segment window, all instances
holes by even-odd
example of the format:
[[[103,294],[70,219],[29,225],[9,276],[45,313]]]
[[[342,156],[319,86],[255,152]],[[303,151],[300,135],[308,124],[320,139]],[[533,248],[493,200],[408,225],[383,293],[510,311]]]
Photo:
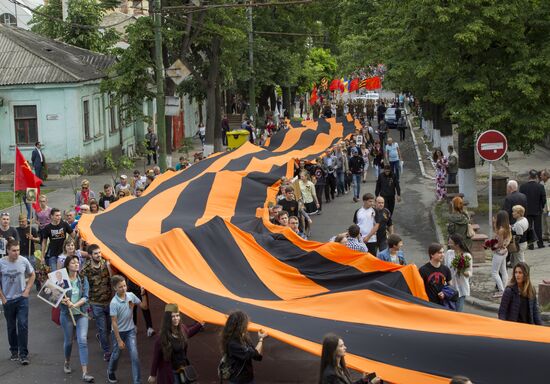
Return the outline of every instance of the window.
[[[94,137],[98,137],[102,135],[103,133],[103,124],[102,111],[100,98],[94,98],[95,112],[96,110],[95,115],[97,118],[96,123],[98,124],[95,126],[94,133]]]
[[[17,26],[17,21],[15,16],[9,13],[5,13],[0,15],[0,23],[10,26]]]
[[[84,138],[85,140],[89,140],[91,139],[90,130],[90,115],[89,104],[89,100],[84,100],[83,103],[83,116],[84,122],[83,120],[84,126]]]
[[[112,95],[109,95],[109,106],[110,126],[110,132],[116,132],[117,129],[116,124],[117,121],[116,108],[114,104],[114,95],[110,94]]]
[[[29,106],[14,106],[14,118],[16,137],[16,145],[31,145],[38,141],[37,113],[37,109],[35,105],[31,105]]]

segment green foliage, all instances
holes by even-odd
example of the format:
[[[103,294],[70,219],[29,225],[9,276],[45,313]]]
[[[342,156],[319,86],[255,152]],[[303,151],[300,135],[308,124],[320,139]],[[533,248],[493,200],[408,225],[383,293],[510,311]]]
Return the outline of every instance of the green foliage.
[[[113,182],[113,186],[116,182],[116,179],[120,173],[124,170],[128,170],[134,167],[135,163],[132,159],[125,155],[119,157],[115,159],[110,151],[104,151],[104,159],[105,167],[111,171],[111,175]]]
[[[152,86],[155,82],[153,73],[154,63],[152,56],[154,49],[154,39],[153,24],[150,17],[141,17],[126,28],[127,40],[129,45],[128,49],[116,51],[119,60],[109,69],[109,77],[103,80],[100,87],[102,92],[108,92],[112,94],[113,105],[116,105],[124,118],[123,124],[128,124],[138,119],[149,121],[148,117],[143,114],[142,106],[144,101],[151,100],[156,96]]]
[[[99,27],[107,9],[101,3],[94,0],[73,0],[69,2],[67,22],[62,22],[62,13],[61,0],[51,0],[46,4],[38,7],[36,12],[29,23],[33,32],[37,33],[50,38],[60,40],[66,43],[96,52],[109,53],[114,44],[120,39],[118,33],[112,28],[104,31],[100,31]]]
[[[77,190],[77,179],[85,173],[85,169],[83,160],[79,157],[69,158],[64,160],[61,165],[60,172],[61,177],[69,177],[74,194]]]
[[[458,125],[461,131],[471,135],[490,129],[498,129],[507,135],[511,149],[528,152],[550,132],[550,97],[547,91],[550,85],[550,2],[520,0],[512,2],[465,0],[460,2],[411,0],[401,1],[391,0],[384,2],[372,2],[372,13],[363,17],[363,24],[368,32],[362,52],[353,62],[358,65],[368,60],[376,59],[387,64],[388,70],[384,84],[386,88],[397,90],[411,90],[421,99],[445,106],[446,111]],[[351,39],[343,46],[359,41]]]
[[[308,52],[304,62],[303,77],[306,84],[310,86],[314,82],[318,83],[324,77],[331,79],[336,74],[337,66],[336,58],[331,53],[329,50],[321,48],[312,48]]]

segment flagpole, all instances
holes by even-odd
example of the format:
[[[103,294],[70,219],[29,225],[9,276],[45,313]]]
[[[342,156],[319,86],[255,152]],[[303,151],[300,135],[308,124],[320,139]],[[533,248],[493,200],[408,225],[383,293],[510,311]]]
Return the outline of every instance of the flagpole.
[[[13,206],[15,206],[15,200],[16,176],[16,167],[17,159],[16,161],[17,155],[17,146],[15,146],[16,149],[14,153],[15,153],[14,158],[14,171],[13,188]]]

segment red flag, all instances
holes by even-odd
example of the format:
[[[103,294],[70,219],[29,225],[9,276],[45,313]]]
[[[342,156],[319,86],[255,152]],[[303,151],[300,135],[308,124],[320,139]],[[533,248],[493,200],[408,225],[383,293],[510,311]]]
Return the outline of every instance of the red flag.
[[[310,105],[314,105],[317,100],[318,96],[317,95],[317,88],[315,87],[314,86],[311,92],[310,100],[309,101]]]
[[[27,188],[37,188],[36,201],[28,203],[32,203],[35,210],[39,209],[39,205],[38,200],[40,192],[40,185],[43,183],[41,179],[36,176],[31,169],[25,158],[18,148],[16,146],[15,173],[15,191],[26,191]]]
[[[341,93],[343,94],[345,90],[345,84],[343,79],[340,79],[339,82],[339,87],[338,87]]]
[[[381,88],[381,80],[379,76],[375,76],[367,79],[366,80],[365,88],[368,90],[373,90]]]
[[[329,88],[330,91],[334,91],[339,89],[340,87],[340,79],[335,79],[331,81]]]
[[[359,89],[359,80],[360,79],[356,78],[349,83],[349,87],[348,91],[351,92],[353,92]]]

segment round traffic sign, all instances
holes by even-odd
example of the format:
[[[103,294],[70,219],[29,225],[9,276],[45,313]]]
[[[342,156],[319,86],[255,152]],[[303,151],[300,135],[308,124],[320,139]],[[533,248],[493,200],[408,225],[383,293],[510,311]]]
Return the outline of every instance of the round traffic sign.
[[[500,159],[506,152],[508,148],[508,145],[506,137],[503,133],[495,130],[489,130],[484,132],[478,137],[476,145],[477,151],[480,157],[487,161],[495,161]]]

